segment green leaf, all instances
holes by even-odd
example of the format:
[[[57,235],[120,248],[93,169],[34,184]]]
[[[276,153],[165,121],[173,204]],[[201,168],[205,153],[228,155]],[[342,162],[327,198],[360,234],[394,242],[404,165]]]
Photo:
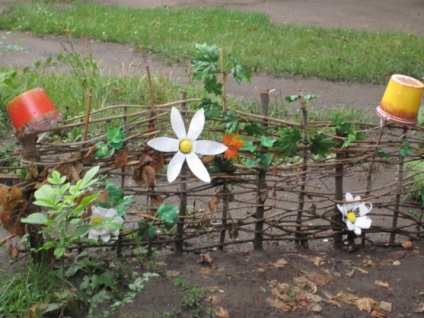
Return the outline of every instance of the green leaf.
[[[61,258],[64,254],[66,250],[64,247],[58,247],[60,248],[56,248],[54,251],[54,255],[57,259]]]
[[[318,96],[313,94],[309,94],[307,95],[306,96],[305,94],[304,99],[308,101],[311,100],[318,98]]]
[[[331,153],[331,148],[335,147],[338,145],[335,141],[328,139],[323,135],[322,134],[318,134],[314,136],[313,136],[310,141],[310,150],[312,154],[317,155],[325,156]]]
[[[151,239],[152,239],[155,237],[156,233],[156,227],[152,225],[151,225],[144,221],[141,221],[137,224],[139,225],[138,232],[138,238],[142,240]]]
[[[37,212],[38,213],[33,213],[27,216],[28,217],[21,218],[21,222],[31,224],[37,224],[42,225],[46,224],[49,219],[48,219],[47,215],[43,213]]]
[[[248,167],[253,167],[257,165],[261,160],[261,159],[259,156],[258,158],[252,159],[250,159],[246,160],[245,165]]]
[[[204,81],[204,87],[206,91],[206,92],[211,93],[217,95],[217,96],[222,94],[222,90],[223,84],[218,81],[216,77],[211,77],[213,78],[205,78]]]
[[[402,139],[402,144],[400,148],[400,155],[403,157],[405,157],[412,153],[413,153],[413,149],[410,146],[409,140],[405,138]]]
[[[117,128],[109,129],[107,130],[107,134],[106,134],[109,146],[110,146],[116,150],[119,150],[123,145],[123,140],[125,137],[126,136],[125,133],[121,132],[121,128],[119,127],[115,127]]]
[[[170,229],[177,223],[178,219],[178,214],[179,208],[177,205],[173,205],[161,204],[161,205],[158,210],[157,213],[162,220],[166,229],[168,230]]]
[[[260,142],[262,146],[267,148],[271,148],[276,141],[275,139],[274,139],[266,136],[261,136],[260,141]]]
[[[276,147],[279,152],[287,156],[294,156],[298,151],[298,145],[302,138],[300,130],[296,128],[286,127],[279,129],[279,139],[277,140]]]
[[[259,164],[261,168],[262,169],[268,171],[271,164],[273,158],[273,154],[271,153],[264,153],[262,154],[261,154],[257,157],[260,159]]]
[[[239,63],[239,61],[234,57],[230,57],[230,61],[232,65],[230,72],[233,76],[238,85],[239,84],[244,80],[248,83],[250,83],[250,82],[252,75],[249,70]]]
[[[223,115],[222,126],[225,128],[226,132],[230,134],[238,131],[239,121],[236,113],[232,111],[227,111],[223,113]]]
[[[94,157],[99,158],[100,158],[104,157],[108,155],[109,149],[107,145],[102,141],[100,141],[95,144],[95,150]]]
[[[61,176],[61,175],[58,171],[54,170],[53,172],[52,170],[52,174],[51,178],[48,178],[48,180],[51,184],[58,185],[63,184],[66,180],[66,176]]]
[[[219,117],[221,113],[222,109],[222,105],[221,107],[218,103],[214,102],[213,103],[211,99],[203,98],[199,107],[199,108],[203,108],[205,112],[205,117],[209,118],[214,117]]]
[[[244,141],[243,145],[240,149],[240,151],[248,151],[253,153],[257,150],[257,146],[254,145],[252,141]]]
[[[289,102],[293,102],[298,101],[301,97],[301,95],[289,95],[291,96],[286,96],[284,99]]]
[[[256,123],[252,123],[252,124],[245,125],[244,128],[245,131],[248,136],[260,136],[264,135],[265,131],[265,129],[260,124]]]

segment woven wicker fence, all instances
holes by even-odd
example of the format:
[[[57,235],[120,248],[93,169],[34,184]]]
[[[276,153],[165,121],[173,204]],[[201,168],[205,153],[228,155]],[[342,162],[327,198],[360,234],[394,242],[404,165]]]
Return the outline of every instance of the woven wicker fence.
[[[100,175],[114,181],[129,195],[134,195],[134,202],[128,207],[124,230],[118,240],[119,246],[140,244],[137,234],[139,221],[160,222],[153,217],[159,203],[179,204],[179,220],[176,227],[169,231],[158,227],[155,239],[146,241],[149,246],[157,244],[172,244],[178,252],[215,248],[221,249],[238,244],[251,244],[253,249],[262,249],[265,243],[291,242],[304,247],[317,240],[333,240],[335,247],[341,248],[347,245],[372,244],[396,245],[407,239],[417,239],[421,236],[423,208],[415,187],[420,183],[420,173],[410,168],[408,163],[421,159],[423,130],[418,127],[407,128],[391,124],[380,125],[353,123],[364,138],[343,148],[344,135],[330,134],[333,123],[308,121],[306,110],[298,123],[267,116],[267,98],[263,94],[261,115],[236,111],[241,122],[258,123],[265,128],[265,134],[270,137],[275,136],[280,127],[298,127],[306,137],[309,131],[319,132],[327,139],[337,143],[325,157],[312,155],[307,138],[302,138],[296,155],[289,158],[282,156],[273,148],[258,147],[257,153],[270,153],[272,160],[268,169],[245,165],[246,160],[256,154],[241,151],[231,173],[211,172],[212,181],[209,185],[198,180],[185,167],[176,182],[169,184],[166,179],[166,164],[173,154],[159,154],[146,146],[146,141],[156,136],[169,136],[173,134],[170,124],[169,113],[172,106],[179,107],[188,122],[194,112],[184,110],[196,108],[201,101],[197,99],[185,99],[183,94],[182,100],[161,105],[121,105],[106,107],[96,111],[87,110],[87,115],[61,121],[57,127],[44,131],[63,136],[75,127],[81,127],[85,134],[80,142],[36,142],[36,137],[30,135],[21,140],[21,148],[2,159],[0,167],[1,182],[10,188],[18,187],[26,193],[26,202],[8,214],[16,222],[34,208],[31,204],[33,190],[55,169],[68,176],[68,181],[76,181],[89,167],[100,166]],[[371,228],[364,231],[359,238],[347,230],[337,206],[344,201],[346,191],[372,202],[374,208],[369,215],[373,220]],[[126,135],[123,151],[108,157],[95,158],[93,152],[96,142],[106,139],[104,126],[121,126]],[[220,118],[207,117],[203,135],[218,139],[225,133],[219,124]],[[240,129],[240,139],[257,141]],[[19,168],[27,171],[26,177],[16,174]],[[400,151],[406,144],[409,150],[406,154]],[[207,166],[212,158],[202,158]],[[21,164],[12,166],[18,160]]]

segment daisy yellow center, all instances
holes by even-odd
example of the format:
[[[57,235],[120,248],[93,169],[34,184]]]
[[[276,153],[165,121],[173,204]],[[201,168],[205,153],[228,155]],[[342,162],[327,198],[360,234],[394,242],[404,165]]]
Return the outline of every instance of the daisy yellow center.
[[[349,222],[354,223],[355,223],[357,216],[355,212],[351,211],[348,212],[346,217]]]
[[[192,141],[187,139],[184,139],[180,141],[179,145],[179,149],[182,153],[186,154],[191,152],[193,147],[193,145]]]
[[[93,217],[91,221],[93,223],[97,223],[101,222],[101,219],[103,218],[97,217]]]

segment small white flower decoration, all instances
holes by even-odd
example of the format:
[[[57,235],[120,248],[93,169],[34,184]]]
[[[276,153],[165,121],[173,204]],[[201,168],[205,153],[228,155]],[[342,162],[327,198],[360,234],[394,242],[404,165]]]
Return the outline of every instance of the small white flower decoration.
[[[360,196],[353,197],[351,193],[347,192],[345,196],[348,203],[344,204],[337,204],[338,209],[343,214],[343,220],[346,224],[349,231],[354,231],[356,235],[360,235],[362,229],[366,229],[370,228],[372,221],[367,215],[372,209],[372,203],[368,202],[360,202],[361,200]]]
[[[113,208],[105,209],[107,208],[98,207],[94,206],[92,209],[92,213],[90,221],[91,224],[95,224],[101,222],[102,219],[107,218],[113,218],[113,222],[122,224],[124,222],[123,218],[119,216],[117,210]],[[119,229],[112,231],[106,228],[97,228],[93,227],[95,228],[90,229],[88,233],[88,239],[98,240],[100,238],[104,242],[109,242],[111,235],[115,237],[119,235]]]
[[[210,176],[206,168],[197,155],[217,155],[229,149],[223,144],[215,141],[203,140],[197,140],[204,128],[205,118],[203,109],[198,110],[193,117],[190,123],[188,133],[186,131],[183,118],[177,108],[173,107],[171,111],[171,124],[174,132],[177,138],[161,137],[155,138],[146,142],[150,147],[162,152],[177,152],[168,164],[167,175],[168,182],[173,182],[178,176],[186,159],[188,166],[196,177],[205,182],[210,182]]]

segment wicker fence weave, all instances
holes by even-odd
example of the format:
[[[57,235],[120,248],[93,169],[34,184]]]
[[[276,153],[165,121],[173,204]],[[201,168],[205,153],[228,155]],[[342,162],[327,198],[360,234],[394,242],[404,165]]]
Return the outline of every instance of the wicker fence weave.
[[[155,175],[154,187],[142,186],[134,180],[134,171],[143,167],[149,150],[145,142],[151,137],[173,135],[168,114],[172,106],[180,107],[184,116],[190,119],[194,112],[183,110],[199,104],[198,99],[186,99],[166,104],[152,106],[126,105],[110,106],[91,112],[89,117],[81,116],[61,121],[58,127],[50,129],[50,135],[64,136],[75,127],[83,128],[88,136],[77,142],[39,142],[32,145],[34,138],[22,141],[22,147],[2,160],[0,167],[0,181],[9,186],[18,186],[29,192],[54,169],[68,174],[68,179],[73,182],[78,167],[84,166],[84,171],[93,166],[100,166],[100,175],[106,175],[124,189],[126,195],[134,195],[135,200],[128,208],[124,231],[119,240],[121,246],[134,244],[139,221],[144,219],[156,209],[159,202],[180,205],[180,219],[176,228],[170,231],[163,229],[157,231],[157,237],[148,244],[176,243],[177,251],[190,251],[198,249],[222,248],[233,245],[250,243],[254,249],[261,249],[265,243],[289,241],[305,247],[315,240],[333,240],[336,247],[342,247],[344,243],[355,244],[355,237],[347,229],[335,204],[342,203],[346,191],[372,202],[374,208],[369,215],[373,220],[371,228],[364,231],[356,243],[395,245],[406,239],[417,239],[421,236],[423,208],[415,193],[414,187],[420,180],[420,173],[412,171],[406,163],[421,159],[421,148],[423,130],[419,127],[406,128],[395,125],[355,124],[365,138],[346,147],[334,147],[330,155],[323,157],[312,156],[305,139],[300,143],[298,154],[293,158],[283,158],[274,150],[260,148],[256,151],[267,152],[272,151],[273,159],[271,166],[267,171],[244,165],[245,160],[250,154],[242,151],[235,162],[236,172],[229,174],[211,172],[212,182],[208,184],[198,181],[187,168],[171,185],[166,180],[166,164],[173,154],[164,153],[165,167]],[[128,156],[125,167],[116,167],[116,154],[105,158],[92,157],[92,149],[96,142],[106,139],[104,126],[121,127],[126,134],[125,143]],[[275,136],[279,127],[297,127],[304,131],[326,131],[334,124],[330,122],[292,122],[257,114],[237,112],[241,121],[260,123],[266,130],[267,136]],[[202,137],[221,141],[224,131],[219,125],[219,118],[207,118]],[[25,167],[30,169],[36,167],[39,173],[22,180],[16,171]],[[406,140],[414,151],[403,157],[399,151]],[[325,135],[329,139],[343,141],[343,136]],[[21,166],[12,166],[8,163],[21,160]],[[252,138],[240,131],[241,138],[247,140]],[[29,156],[25,149],[29,147],[33,147]]]

